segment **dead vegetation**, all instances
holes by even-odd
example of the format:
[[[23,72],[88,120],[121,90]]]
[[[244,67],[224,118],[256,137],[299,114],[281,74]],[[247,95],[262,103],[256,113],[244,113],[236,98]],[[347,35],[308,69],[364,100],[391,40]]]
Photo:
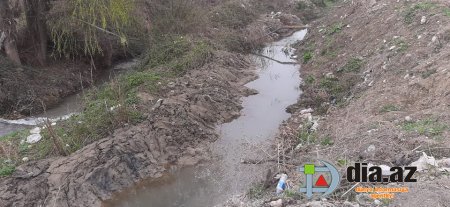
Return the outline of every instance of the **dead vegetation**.
[[[448,3],[443,1],[422,2],[418,1],[400,2],[385,2],[367,1],[355,2],[343,1],[330,10],[328,15],[313,23],[306,40],[299,45],[298,55],[303,57],[305,63],[302,67],[303,87],[304,92],[297,108],[286,126],[282,126],[278,142],[293,144],[284,150],[294,159],[288,159],[281,171],[288,171],[293,183],[300,183],[302,179],[294,167],[318,159],[330,160],[342,169],[354,162],[367,162],[380,165],[399,166],[408,165],[417,160],[422,152],[438,157],[449,157],[448,152],[437,152],[436,148],[446,148],[449,144],[450,126],[449,104],[449,84],[448,62],[444,57],[448,56],[448,41],[443,38],[448,30],[447,25],[450,20],[444,11],[448,9]],[[436,199],[426,201],[426,206],[442,205],[447,200],[432,196],[440,194],[436,182],[430,181],[427,177],[442,181],[448,178],[446,173],[426,172],[418,175],[420,182],[425,183],[419,187],[410,186],[415,192],[406,193],[391,201],[380,201],[384,205],[416,205],[409,200],[423,194]],[[352,191],[353,184],[342,181],[340,190],[326,202],[320,203],[341,206],[344,201],[356,202],[360,205],[375,205],[373,199],[367,203],[361,203],[360,197]],[[310,107],[315,110],[310,117],[300,111]],[[318,129],[311,132],[311,124],[318,122]],[[298,197],[296,204],[307,202]],[[291,203],[291,199],[284,198]]]

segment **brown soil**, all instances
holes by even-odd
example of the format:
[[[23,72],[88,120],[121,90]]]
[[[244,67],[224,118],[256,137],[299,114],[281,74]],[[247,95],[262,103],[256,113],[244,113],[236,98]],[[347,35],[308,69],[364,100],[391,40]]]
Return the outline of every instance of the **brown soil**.
[[[450,73],[448,69],[450,52],[450,26],[449,5],[447,1],[386,1],[367,0],[341,2],[329,8],[322,17],[313,22],[306,38],[298,46],[298,55],[304,63],[301,69],[303,95],[298,103],[288,108],[292,115],[280,128],[277,144],[281,149],[279,172],[287,172],[289,177],[287,183],[294,192],[304,181],[303,175],[297,171],[297,166],[323,159],[336,164],[344,178],[335,194],[327,199],[316,201],[306,200],[302,194],[296,194],[282,198],[283,206],[447,206],[450,199],[448,173],[432,170],[416,173],[417,183],[407,184],[410,192],[397,194],[394,200],[375,201],[371,199],[361,199],[365,196],[349,189],[355,184],[345,181],[345,166],[358,162],[367,162],[375,165],[408,166],[424,152],[437,158],[450,157],[450,92]],[[275,184],[270,187],[261,199],[248,199],[248,195],[232,200],[224,206],[271,206],[270,202],[281,198],[273,196]],[[315,111],[311,114],[303,110],[311,107]],[[304,59],[310,51],[311,59]]]
[[[58,104],[64,97],[71,95],[79,91],[84,87],[91,85],[91,80],[90,66],[82,61],[62,61],[49,63],[49,66],[43,67],[18,67],[11,64],[4,59],[0,59],[0,116],[13,119],[25,116],[35,115]],[[100,71],[93,71],[94,78]]]
[[[249,67],[249,62],[245,56],[226,53],[216,54],[217,61],[207,65],[200,69],[192,71],[162,89],[161,97],[150,97],[144,93],[140,96],[147,96],[148,119],[138,125],[116,130],[112,136],[105,138],[87,146],[68,157],[53,158],[27,164],[19,167],[11,178],[2,179],[1,196],[0,200],[1,206],[100,206],[100,202],[109,198],[112,192],[118,191],[144,178],[161,176],[168,165],[176,164],[186,148],[193,146],[198,146],[216,139],[214,128],[214,123],[227,121],[239,115],[240,103],[238,98],[246,94],[242,84],[255,77]],[[161,106],[152,111],[156,98],[165,100]]]
[[[298,57],[303,57],[308,50],[312,53],[312,58],[302,66],[301,75],[304,82],[302,88],[304,92],[299,103],[289,108],[293,115],[281,128],[278,143],[285,147],[286,160],[280,171],[288,171],[289,181],[295,188],[301,185],[302,180],[295,167],[318,159],[330,160],[334,163],[345,163],[340,167],[341,175],[345,175],[346,163],[367,162],[377,165],[406,166],[417,160],[422,151],[437,158],[450,157],[450,151],[450,73],[448,69],[450,52],[450,18],[446,12],[449,8],[448,1],[385,1],[368,0],[341,2],[334,6],[321,18],[313,22],[305,40],[298,45]],[[444,172],[417,172],[418,184],[410,184],[410,192],[399,195],[393,200],[378,205],[401,206],[446,206],[450,198],[448,187],[448,174]],[[335,196],[328,198],[332,206],[343,206],[342,202],[347,200],[354,202],[356,194],[351,192],[343,197],[339,197],[354,184],[344,181]],[[311,117],[319,122],[316,132],[308,123],[308,114],[300,111],[310,107],[316,110]],[[299,206],[308,200],[287,198],[283,201],[291,206]],[[305,140],[301,134],[306,131],[310,131],[310,140]],[[368,203],[358,203],[363,206],[376,206],[373,200]],[[275,198],[269,196],[264,205]],[[421,22],[424,15],[427,22]]]
[[[217,50],[214,54],[215,60],[201,67],[189,71],[183,76],[161,86],[158,95],[152,95],[142,92],[138,95],[143,102],[139,107],[145,112],[146,120],[134,126],[129,126],[115,130],[112,135],[88,145],[67,157],[58,157],[35,161],[19,166],[11,177],[0,179],[0,206],[100,206],[102,201],[110,199],[113,193],[120,191],[135,184],[144,179],[161,177],[171,166],[191,165],[208,158],[207,145],[218,138],[214,125],[230,121],[240,115],[241,103],[240,98],[256,93],[242,85],[256,78],[249,56]],[[264,21],[249,25],[247,32],[253,32],[253,37],[259,36],[267,40],[279,35],[271,35],[269,31],[275,26],[283,26],[279,20],[263,17]],[[257,25],[259,29],[251,29]]]

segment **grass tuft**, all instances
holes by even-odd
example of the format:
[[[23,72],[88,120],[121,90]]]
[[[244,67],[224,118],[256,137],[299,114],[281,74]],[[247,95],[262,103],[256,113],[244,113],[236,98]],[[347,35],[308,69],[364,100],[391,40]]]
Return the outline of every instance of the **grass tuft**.
[[[359,58],[351,58],[345,65],[337,70],[337,72],[359,72],[362,67],[363,63],[363,60]]]
[[[440,122],[436,119],[430,119],[421,120],[414,122],[404,122],[402,125],[402,129],[409,132],[415,132],[421,135],[424,135],[434,137],[441,135],[443,132],[449,128],[446,124]]]

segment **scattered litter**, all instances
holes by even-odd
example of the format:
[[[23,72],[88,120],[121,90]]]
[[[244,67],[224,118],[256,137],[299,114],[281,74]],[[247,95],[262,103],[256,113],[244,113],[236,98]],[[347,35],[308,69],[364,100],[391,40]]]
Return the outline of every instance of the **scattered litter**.
[[[45,117],[28,118],[15,120],[0,119],[0,123],[14,124],[19,125],[24,125],[33,126],[38,125],[44,123],[48,118],[50,121],[51,122],[55,122],[63,120],[66,120],[73,116],[77,114],[78,113],[69,113],[69,114],[59,117],[50,119],[49,118]]]
[[[307,109],[301,110],[300,113],[301,114],[313,113],[315,111],[311,108],[309,108]]]
[[[38,127],[36,127],[31,130],[30,131],[31,134],[39,134],[41,131],[42,130]]]
[[[376,165],[381,168],[382,172],[382,175],[385,176],[389,176],[393,173],[395,173],[389,170],[392,168],[386,165]],[[368,169],[369,168],[374,166],[376,166],[371,163],[369,163],[368,165]],[[373,172],[368,172],[368,175],[372,173]]]
[[[430,156],[428,156],[424,151],[422,155],[417,161],[416,161],[412,163],[411,162],[411,166],[415,166],[417,167],[417,171],[421,172],[422,171],[430,169],[432,167],[437,167],[438,165],[434,157]]]
[[[32,134],[28,136],[26,142],[30,144],[36,143],[41,140],[42,136],[39,134]]]
[[[310,130],[314,132],[315,131],[318,129],[319,125],[318,121],[316,119],[315,121],[314,119],[313,124],[310,129]]]
[[[113,111],[118,108],[121,107],[121,104],[118,104],[118,105],[110,107],[110,111]]]
[[[283,192],[285,190],[286,186],[287,174],[281,174],[279,181],[276,188],[276,193],[279,194]]]
[[[30,161],[29,160],[29,158],[28,157],[25,157],[21,160],[24,162]]]

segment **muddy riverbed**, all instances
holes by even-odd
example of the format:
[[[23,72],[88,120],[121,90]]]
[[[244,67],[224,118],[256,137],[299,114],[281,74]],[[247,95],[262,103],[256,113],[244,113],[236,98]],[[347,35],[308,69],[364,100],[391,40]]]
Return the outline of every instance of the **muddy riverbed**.
[[[174,170],[167,175],[155,181],[145,181],[117,195],[112,199],[104,203],[104,206],[112,207],[177,206],[213,206],[221,203],[232,196],[241,193],[247,189],[254,183],[262,180],[267,172],[267,164],[263,160],[272,159],[277,156],[269,153],[279,126],[289,115],[286,111],[286,107],[297,102],[300,93],[299,64],[285,64],[294,62],[290,45],[305,38],[306,29],[295,33],[291,36],[270,44],[263,50],[262,55],[275,59],[276,61],[265,58],[255,57],[255,61],[258,65],[258,79],[246,84],[249,88],[257,90],[259,94],[244,98],[242,102],[243,108],[240,117],[229,123],[223,124],[217,127],[220,137],[211,147],[213,157],[211,161],[194,167],[188,167],[181,170]],[[242,164],[243,160],[263,161],[262,164]]]

